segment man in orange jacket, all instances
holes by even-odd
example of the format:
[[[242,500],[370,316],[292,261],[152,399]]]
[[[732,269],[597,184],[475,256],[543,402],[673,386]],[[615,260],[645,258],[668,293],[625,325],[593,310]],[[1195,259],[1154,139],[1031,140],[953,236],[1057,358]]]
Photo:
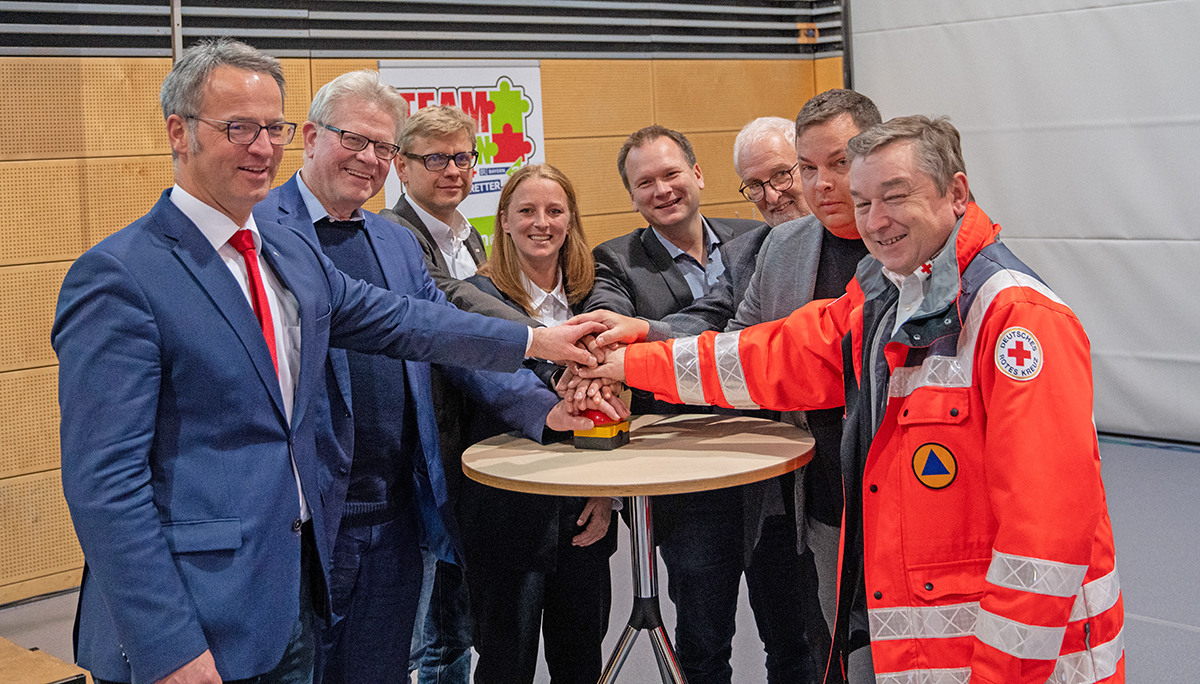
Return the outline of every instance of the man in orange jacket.
[[[997,239],[999,230],[971,199],[957,131],[946,119],[895,118],[854,137],[848,145],[851,190],[859,230],[870,251],[842,298],[811,303],[785,319],[734,332],[632,346],[609,354],[606,365],[588,374],[625,380],[668,401],[786,410],[847,406],[841,459],[846,496],[835,654],[844,654],[848,613],[867,610],[876,682],[1016,684],[1050,682],[1124,682],[1123,609],[1092,416],[1092,382],[1088,339],[1074,313]]]

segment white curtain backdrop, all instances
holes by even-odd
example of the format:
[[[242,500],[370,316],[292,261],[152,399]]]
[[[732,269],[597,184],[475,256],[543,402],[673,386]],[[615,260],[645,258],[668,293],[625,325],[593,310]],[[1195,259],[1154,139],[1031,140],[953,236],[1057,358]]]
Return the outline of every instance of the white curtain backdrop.
[[[885,118],[907,114],[948,115],[962,133],[969,180],[979,205],[1003,228],[1001,238],[1075,310],[1091,337],[1098,430],[1200,442],[1200,147],[1200,0],[859,0],[852,3],[854,86],[877,102]]]

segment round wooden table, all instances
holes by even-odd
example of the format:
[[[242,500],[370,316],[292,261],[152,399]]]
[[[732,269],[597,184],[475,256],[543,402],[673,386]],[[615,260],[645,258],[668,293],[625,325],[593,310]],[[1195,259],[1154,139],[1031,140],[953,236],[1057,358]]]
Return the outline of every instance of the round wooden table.
[[[628,497],[634,592],[634,606],[627,625],[601,676],[601,684],[614,682],[640,630],[649,630],[663,682],[686,684],[659,612],[655,552],[649,496],[710,490],[756,482],[793,471],[810,461],[815,442],[807,432],[788,424],[743,416],[682,414],[669,416],[643,415],[631,421],[630,444],[610,451],[576,449],[569,443],[542,445],[521,437],[503,435],[486,440],[469,448],[463,456],[463,470],[470,479],[498,488],[520,492],[566,496],[609,496]]]

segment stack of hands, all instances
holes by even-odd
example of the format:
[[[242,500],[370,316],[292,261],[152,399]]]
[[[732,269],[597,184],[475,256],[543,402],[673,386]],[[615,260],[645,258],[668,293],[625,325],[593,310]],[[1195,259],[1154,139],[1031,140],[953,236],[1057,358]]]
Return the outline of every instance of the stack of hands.
[[[624,347],[631,343],[643,341],[649,329],[648,321],[601,310],[578,315],[559,326],[535,329],[529,355],[565,364],[565,368],[555,389],[562,400],[547,419],[547,426],[556,430],[584,430],[593,428],[593,422],[581,416],[584,410],[598,410],[615,421],[623,420],[631,414],[619,397],[624,379]]]

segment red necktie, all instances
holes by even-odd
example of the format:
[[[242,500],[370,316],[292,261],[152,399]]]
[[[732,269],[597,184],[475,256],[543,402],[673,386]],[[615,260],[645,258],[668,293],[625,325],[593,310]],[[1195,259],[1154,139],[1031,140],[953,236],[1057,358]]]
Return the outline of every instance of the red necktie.
[[[251,231],[242,229],[236,232],[229,240],[229,244],[242,254],[248,271],[249,288],[256,316],[259,321],[277,373],[278,365],[274,330],[269,304],[259,266],[257,256]]]

